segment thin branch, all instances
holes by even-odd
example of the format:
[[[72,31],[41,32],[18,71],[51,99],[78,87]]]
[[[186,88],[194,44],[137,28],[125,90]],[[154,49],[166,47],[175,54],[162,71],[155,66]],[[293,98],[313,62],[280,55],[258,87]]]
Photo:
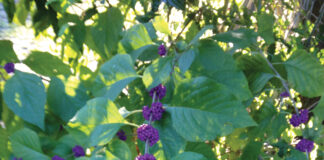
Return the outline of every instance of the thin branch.
[[[149,140],[147,139],[145,143],[145,154],[149,154]],[[154,91],[153,96],[152,104],[155,103],[156,95],[156,91],[155,93]],[[152,114],[150,114],[150,116],[148,124],[150,125],[152,122]]]

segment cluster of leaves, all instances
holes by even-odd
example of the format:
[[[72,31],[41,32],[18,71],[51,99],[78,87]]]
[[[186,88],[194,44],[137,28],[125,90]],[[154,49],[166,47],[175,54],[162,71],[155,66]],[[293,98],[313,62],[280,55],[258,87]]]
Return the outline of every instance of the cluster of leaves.
[[[256,4],[258,9],[254,11],[236,3],[225,1],[224,7],[216,8],[212,5],[215,1],[202,2],[195,0],[172,0],[132,1],[122,0],[113,5],[109,0],[85,2],[73,0],[56,0],[42,1],[20,0],[17,4],[12,0],[2,0],[10,21],[25,24],[28,13],[32,14],[32,25],[36,35],[45,35],[52,38],[60,48],[61,57],[43,51],[32,51],[26,59],[18,60],[11,41],[0,40],[0,65],[10,62],[26,64],[35,73],[28,73],[17,70],[12,74],[8,74],[1,70],[2,78],[7,81],[1,81],[1,120],[4,124],[0,131],[0,157],[6,158],[21,157],[25,160],[47,160],[56,155],[73,160],[72,149],[76,144],[86,148],[86,157],[76,158],[80,160],[91,159],[115,159],[128,160],[133,159],[144,150],[144,144],[135,137],[136,129],[144,120],[138,111],[152,100],[148,93],[150,89],[162,83],[167,89],[166,97],[162,101],[166,110],[161,121],[152,124],[159,131],[160,139],[149,151],[159,160],[165,160],[244,159],[272,158],[299,159],[306,159],[306,155],[294,148],[295,134],[314,141],[317,147],[314,152],[318,159],[323,158],[323,145],[324,97],[324,84],[323,49],[305,46],[302,41],[310,35],[310,26],[298,25],[299,36],[288,36],[292,40],[286,42],[281,27],[289,22],[277,19],[272,15],[275,11],[270,4]],[[279,94],[284,90],[281,82],[286,82],[293,91],[295,99],[303,109],[308,109],[313,113],[308,124],[295,128],[288,125],[288,119],[294,111],[293,104],[287,99],[280,98]],[[94,71],[88,69],[86,57],[92,53],[98,62],[98,68]],[[162,58],[158,55],[158,46],[165,42],[168,47],[168,54]],[[171,21],[169,17],[180,10],[185,20]],[[119,140],[115,135],[122,128],[128,136],[126,141]],[[143,11],[136,10],[137,5],[143,6]],[[319,42],[316,38],[311,44],[315,46]],[[182,28],[180,32],[174,32],[178,27]]]

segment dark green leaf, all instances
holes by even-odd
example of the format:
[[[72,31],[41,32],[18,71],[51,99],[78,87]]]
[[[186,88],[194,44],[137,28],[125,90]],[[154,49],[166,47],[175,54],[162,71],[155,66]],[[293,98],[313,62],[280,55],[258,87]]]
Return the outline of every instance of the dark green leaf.
[[[197,34],[198,35],[194,35],[196,36],[191,40],[190,44],[193,45],[191,44],[196,44],[199,40],[200,37],[208,30],[213,29],[213,26],[212,25],[208,25],[206,26],[200,30]]]
[[[181,54],[181,57],[179,59],[179,63],[178,61],[180,70],[182,73],[185,73],[190,67],[195,58],[195,50],[193,49],[191,49]]]
[[[110,124],[106,124],[98,125],[92,132],[90,136],[90,145],[93,146],[100,145],[104,145],[108,143],[116,134],[120,128],[120,127],[124,125],[125,124],[117,123],[112,123]]]
[[[314,97],[323,95],[324,91],[324,67],[313,57],[305,51],[303,50],[298,50],[294,52],[294,53],[285,63],[285,67],[288,73],[288,80],[289,84],[291,84],[293,88],[304,96],[309,97]]]
[[[241,29],[230,31],[224,33],[216,34],[213,38],[216,40],[224,42],[230,42],[234,44],[234,46],[236,49],[243,48],[250,46],[255,43],[256,43],[257,37],[257,32],[256,34],[253,30],[242,28]]]
[[[242,160],[246,160],[248,159],[253,160],[251,159],[255,160],[258,159],[259,155],[261,151],[262,145],[262,143],[260,142],[250,141],[252,142],[248,143],[246,147],[244,148],[242,156],[240,157]]]
[[[130,53],[130,52],[146,45],[152,44],[153,43],[146,28],[143,24],[136,24],[138,25],[134,25],[133,27],[126,31],[126,32],[121,42],[124,48],[125,53]]]
[[[14,50],[13,49],[13,43],[11,41],[7,40],[0,40],[0,62],[4,61],[8,63],[9,62],[13,62],[11,63],[17,62],[19,61],[16,55]]]
[[[130,160],[132,159],[132,155],[130,150],[127,144],[124,142],[120,140],[116,140],[112,141],[112,142],[108,144],[108,149],[110,152],[121,160]]]
[[[258,32],[259,35],[265,40],[267,44],[271,44],[275,41],[273,35],[273,31],[274,21],[275,19],[273,15],[267,14],[262,14],[257,16]]]
[[[8,23],[9,22],[11,23],[14,17],[15,9],[16,9],[15,4],[15,0],[2,0],[2,3],[5,10],[7,14],[8,19]]]
[[[12,111],[20,117],[26,121],[35,125],[44,130],[44,120],[45,114],[44,110],[46,98],[45,88],[40,78],[32,74],[24,73],[25,72],[16,71],[14,76],[6,82],[4,92],[4,98],[5,102]]]
[[[191,152],[184,152],[180,154],[175,157],[174,157],[170,160],[208,160],[202,155],[197,153]]]
[[[67,122],[73,117],[78,110],[86,104],[86,102],[89,98],[84,87],[77,78],[70,76],[72,77],[61,77],[61,79],[54,77],[51,78],[51,81],[48,90],[48,94],[47,98],[48,104],[52,111],[63,120]]]
[[[47,52],[45,52],[33,51],[23,62],[34,71],[37,73],[47,76],[65,75],[69,75],[71,74],[70,67],[66,64],[62,62],[59,58]]]
[[[324,96],[322,96],[319,102],[318,103],[318,104],[313,111],[313,113],[314,113],[316,117],[318,117],[320,121],[324,121]]]
[[[213,149],[212,144],[207,144],[203,142],[189,142],[186,147],[185,151],[187,151],[199,153],[206,157],[209,160],[216,160],[215,153],[213,153],[212,149],[212,147]]]
[[[159,58],[158,50],[158,46],[156,45],[148,45],[144,46],[131,52],[130,54],[134,62],[135,61],[138,59],[142,61],[150,61],[156,59],[158,56]]]
[[[45,160],[50,160],[50,158],[43,154],[38,136],[37,135],[34,131],[33,131],[29,129],[25,128],[23,129],[18,131],[11,136],[10,137],[11,146],[16,157],[23,157],[24,160],[34,160],[38,159]]]

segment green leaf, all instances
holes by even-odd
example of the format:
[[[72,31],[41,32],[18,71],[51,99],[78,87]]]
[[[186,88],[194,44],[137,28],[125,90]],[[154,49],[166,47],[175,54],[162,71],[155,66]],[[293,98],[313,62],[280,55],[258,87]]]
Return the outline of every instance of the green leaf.
[[[176,8],[181,10],[185,10],[185,0],[167,0],[167,3],[172,6]]]
[[[227,54],[218,46],[216,42],[209,40],[200,41],[199,51],[190,69],[191,73],[195,76],[206,76],[215,80],[220,83],[225,85],[230,89],[237,99],[241,100],[245,100],[249,99],[252,95],[249,89],[248,82],[245,76],[241,70],[237,67],[235,61],[231,55]]]
[[[119,114],[117,106],[111,101],[105,98],[95,98],[93,99],[88,101],[86,105],[78,111],[68,124],[69,129],[68,127],[67,129],[73,137],[83,145],[87,145],[86,146],[90,145],[89,137],[88,136],[92,133],[96,126],[101,125],[99,124],[116,123],[124,123],[125,121],[121,115]]]
[[[156,16],[153,21],[153,25],[156,30],[162,32],[160,33],[164,33],[168,35],[170,34],[170,30],[169,29],[168,24],[162,16]]]
[[[37,126],[44,130],[44,118],[45,114],[44,109],[46,101],[46,97],[45,88],[40,78],[35,75],[22,72],[16,71],[14,76],[7,81],[5,85],[4,92],[4,98],[5,102],[12,111],[24,120]]]
[[[108,144],[108,147],[107,147],[110,152],[121,160],[130,160],[132,159],[132,155],[130,150],[127,144],[124,142],[120,140],[115,140]]]
[[[23,62],[34,71],[42,75],[48,76],[65,75],[69,75],[71,74],[70,67],[66,64],[62,62],[59,58],[47,52],[45,52],[33,51]]]
[[[314,113],[316,117],[318,117],[320,121],[324,121],[324,96],[321,96],[321,98],[319,102],[318,103],[318,104],[313,111],[313,113]]]
[[[52,76],[51,81],[48,90],[48,94],[47,98],[48,104],[52,111],[63,120],[67,122],[74,116],[76,112],[86,104],[86,102],[89,98],[84,87],[76,77],[75,77],[69,76],[71,77],[60,77],[60,79]]]
[[[142,80],[143,80],[144,84],[148,89],[149,90],[154,87],[166,81],[168,78],[172,69],[171,62],[172,64],[172,57],[166,57],[164,58],[160,58],[153,62],[150,66],[145,69]]]
[[[195,58],[195,50],[193,49],[191,49],[181,54],[181,57],[179,59],[179,67],[181,72],[184,73],[189,69]]]
[[[156,45],[147,45],[145,46],[144,46],[131,52],[130,54],[132,58],[133,61],[136,61],[137,59],[143,61],[150,61],[155,59],[159,57],[158,50],[158,46]]]
[[[13,62],[11,63],[18,62],[19,62],[19,61],[16,55],[14,50],[13,49],[13,43],[11,41],[7,40],[0,40],[0,62],[4,61],[8,63],[9,62]]]
[[[190,45],[196,44],[199,40],[200,37],[208,30],[213,29],[213,26],[211,25],[206,25],[206,26],[202,28],[192,40],[191,39]]]
[[[241,157],[239,158],[243,160],[250,159],[258,159],[259,155],[261,151],[262,145],[262,143],[260,142],[251,141],[251,142],[247,144],[243,151],[243,153]]]
[[[290,153],[290,156],[285,159],[286,160],[303,160],[308,159],[304,153],[299,151],[295,149],[292,149]]]
[[[146,28],[143,24],[136,24],[138,25],[134,25],[133,27],[126,31],[126,32],[122,40],[121,41],[122,44],[126,53],[130,53],[132,51],[142,47],[146,45],[153,44],[153,43]]]
[[[72,153],[72,149],[76,144],[77,146],[77,143],[70,134],[66,134],[68,135],[65,135],[58,140],[58,144],[56,144],[55,148],[51,151],[55,154],[63,157],[64,156],[68,155]]]
[[[252,45],[252,44],[256,43],[257,37],[257,33],[250,29],[241,28],[236,30],[226,32],[224,33],[216,34],[213,38],[216,40],[224,42],[230,42],[234,44],[234,48],[237,49],[244,48]]]
[[[313,57],[305,51],[303,50],[298,50],[294,52],[294,54],[284,63],[288,74],[288,81],[291,86],[297,91],[304,96],[309,97],[315,97],[323,95],[324,91],[324,67]]]
[[[112,7],[107,10],[109,11],[99,14],[98,22],[95,26],[90,29],[92,39],[94,43],[95,48],[91,48],[93,49],[100,54],[102,58],[106,59],[117,52],[117,49],[118,43],[121,37],[121,34],[123,26],[123,20],[124,18],[122,14],[118,8],[117,8]]]
[[[130,56],[126,54],[118,54],[101,66],[100,70],[97,77],[94,82],[93,90],[93,94],[97,97],[105,97],[112,100],[115,100],[116,98],[125,87],[131,82],[135,79],[139,77],[135,71],[134,68],[133,62]]]
[[[257,16],[258,34],[265,40],[267,44],[271,44],[275,41],[273,35],[273,31],[274,21],[275,19],[273,15],[267,14],[262,14]]]
[[[154,123],[154,128],[155,128],[159,131],[159,135],[160,141],[162,144],[162,148],[166,159],[170,159],[175,156],[179,154],[185,149],[186,143],[185,139],[180,136],[173,127],[172,124],[170,115],[166,113],[164,113],[163,118],[161,121],[157,122]]]
[[[43,154],[38,136],[37,135],[34,131],[33,131],[29,129],[25,128],[16,132],[11,136],[10,137],[11,146],[14,154],[15,154],[16,157],[23,157],[24,160],[34,160],[38,159],[45,160],[50,160],[50,158]]]
[[[199,31],[199,29],[197,23],[193,22],[192,22],[187,32],[186,33],[186,37],[185,41],[188,43],[190,43],[191,39],[192,41],[193,39],[197,34]]]
[[[16,9],[15,5],[15,1],[13,0],[2,0],[2,2],[4,9],[6,12],[8,18],[8,22],[11,23],[14,17],[15,9]]]
[[[8,140],[9,133],[8,135],[7,130],[1,127],[0,130],[0,157],[7,158],[8,158],[9,154],[10,150],[9,152],[8,146],[8,142],[9,138]]]
[[[194,142],[194,141],[201,142],[208,140],[213,140],[217,136],[224,136],[230,134],[236,128],[242,128],[256,125],[243,106],[225,86],[205,77],[199,77],[192,79],[183,81],[176,86],[171,106],[181,106],[179,107],[168,107],[166,111],[170,112],[174,129],[183,137],[187,140]]]
[[[250,74],[252,75],[248,77],[250,85],[249,85],[251,90],[254,95],[262,91],[262,90],[268,82],[268,81],[274,77],[274,75],[272,74],[266,73],[262,73],[258,72],[254,74]]]
[[[194,152],[199,153],[206,157],[207,159],[212,160],[216,160],[215,153],[213,153],[212,148],[213,148],[212,144],[207,144],[203,142],[189,142],[186,147],[185,151]]]
[[[99,145],[101,146],[107,144],[116,134],[120,128],[120,127],[124,125],[125,124],[116,123],[112,123],[110,124],[104,124],[100,125],[95,128],[94,129],[90,136],[90,145],[93,146]]]
[[[197,153],[191,152],[184,152],[180,154],[175,157],[174,157],[170,160],[208,160],[202,155]]]
[[[28,10],[26,3],[30,3],[30,1],[28,0],[19,0],[19,2],[17,4],[17,9],[15,15],[16,15],[15,18],[20,24],[25,25],[25,22],[28,16],[29,10],[28,12],[29,8]]]

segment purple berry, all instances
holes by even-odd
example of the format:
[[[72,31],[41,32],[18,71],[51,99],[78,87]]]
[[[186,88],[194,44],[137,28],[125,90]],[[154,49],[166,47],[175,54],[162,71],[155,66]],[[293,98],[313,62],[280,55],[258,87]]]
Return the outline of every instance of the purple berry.
[[[151,109],[152,117],[152,121],[160,120],[162,117],[164,111],[163,106],[163,104],[159,102],[155,102],[154,104],[153,102]]]
[[[307,151],[308,153],[312,151],[314,147],[314,142],[306,139],[301,139],[296,146],[296,149],[302,152],[306,152]]]
[[[14,157],[13,160],[24,160],[22,158],[18,158]]]
[[[166,48],[162,43],[158,48],[158,54],[161,56],[165,56],[167,52],[166,49]]]
[[[81,146],[77,145],[72,149],[73,152],[75,157],[80,157],[85,156],[85,152],[83,148]]]
[[[65,160],[65,159],[60,157],[56,155],[52,157],[52,160]]]
[[[161,84],[159,84],[159,85],[151,89],[149,93],[152,98],[153,98],[154,94],[155,91],[156,97],[157,98],[161,99],[160,100],[164,97],[166,93],[166,89],[165,86],[164,86]]]
[[[121,131],[117,132],[117,137],[118,135],[119,139],[125,141],[127,138],[127,136],[126,136],[124,131],[123,130],[119,130]]]
[[[141,155],[136,157],[135,160],[156,160],[156,159],[153,155],[149,154],[144,154],[146,155]]]
[[[303,109],[305,110],[301,110],[299,115],[295,114],[293,114],[291,119],[289,120],[291,125],[293,125],[295,127],[299,126],[301,123],[307,123],[309,116],[308,118],[308,113],[309,113],[307,109]]]
[[[159,135],[158,130],[152,127],[151,125],[147,124],[142,124],[137,130],[137,136],[140,140],[146,142],[144,141],[148,140],[151,147],[152,146],[159,140]]]
[[[5,69],[7,73],[12,73],[16,70],[15,69],[14,63],[7,63],[6,65],[5,63],[4,69]]]
[[[142,114],[145,120],[149,121],[151,113],[151,109],[147,106],[143,106],[143,107],[142,111],[143,110]]]
[[[284,97],[289,97],[291,95],[286,91],[285,91],[281,93],[280,96],[286,98]]]

